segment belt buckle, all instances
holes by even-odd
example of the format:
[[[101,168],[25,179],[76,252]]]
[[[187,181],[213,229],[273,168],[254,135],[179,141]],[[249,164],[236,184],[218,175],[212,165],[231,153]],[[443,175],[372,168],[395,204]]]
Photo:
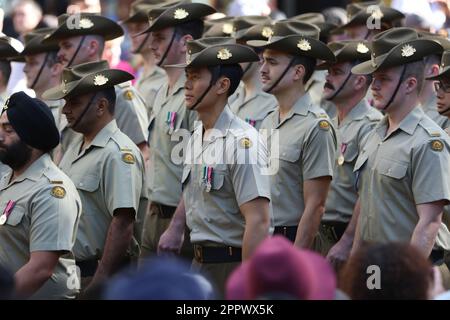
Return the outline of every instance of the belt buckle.
[[[194,250],[194,254],[196,259],[199,263],[203,263],[203,258],[202,247],[198,245],[195,245]]]

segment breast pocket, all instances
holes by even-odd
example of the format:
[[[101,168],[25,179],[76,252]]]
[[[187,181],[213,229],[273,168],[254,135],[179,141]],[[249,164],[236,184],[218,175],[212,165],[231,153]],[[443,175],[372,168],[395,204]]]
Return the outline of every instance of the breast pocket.
[[[299,147],[292,145],[280,145],[279,154],[279,159],[284,161],[293,163],[298,161],[301,151]]]
[[[19,206],[15,206],[9,214],[5,224],[11,226],[16,226],[20,224],[25,214],[25,208]],[[3,204],[1,207],[2,212],[5,212],[5,207],[6,209],[7,204]]]
[[[96,191],[99,187],[100,183],[100,177],[96,175],[87,174],[89,175],[79,176],[73,176],[72,179],[77,189],[87,192],[92,192]]]
[[[404,163],[396,161],[389,159],[380,159],[380,160],[377,166],[377,170],[381,175],[398,180],[403,179],[407,173],[408,165],[407,163]]]

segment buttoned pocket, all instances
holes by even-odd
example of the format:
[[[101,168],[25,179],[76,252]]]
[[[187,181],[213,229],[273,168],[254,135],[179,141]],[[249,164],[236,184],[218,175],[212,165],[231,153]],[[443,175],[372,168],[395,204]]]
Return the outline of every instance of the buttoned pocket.
[[[280,145],[279,154],[279,159],[289,162],[295,162],[299,159],[301,151],[298,147],[291,145]]]
[[[25,209],[24,208],[19,206],[15,206],[10,213],[7,219],[6,224],[12,226],[17,226],[22,220],[25,213]],[[3,209],[5,208],[3,207],[2,207]]]
[[[389,159],[380,159],[380,160],[377,166],[377,171],[381,174],[388,177],[396,179],[401,179],[405,177],[408,168],[408,164],[407,163],[403,163]]]
[[[83,191],[92,192],[96,191],[99,187],[100,181],[100,177],[96,175],[91,175],[87,174],[89,175],[79,176],[74,176],[72,179],[77,189],[78,189]]]

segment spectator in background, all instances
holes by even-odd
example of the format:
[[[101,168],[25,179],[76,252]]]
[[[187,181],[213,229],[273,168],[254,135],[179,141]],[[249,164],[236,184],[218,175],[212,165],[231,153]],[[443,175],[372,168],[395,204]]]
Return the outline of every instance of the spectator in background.
[[[315,252],[294,247],[290,241],[281,236],[276,236],[265,239],[254,252],[252,256],[232,273],[227,282],[226,295],[228,300],[282,299],[291,300],[295,299],[302,300],[331,300],[336,298],[336,277],[332,268],[324,258]]]
[[[5,60],[0,60],[0,106],[4,105],[6,101],[8,96],[7,89],[7,85],[10,77],[11,71],[11,65],[9,61]]]
[[[122,70],[130,73],[135,77],[135,70],[127,61],[121,60],[121,54],[122,52],[121,45],[125,37],[121,36],[121,37],[110,40],[105,42],[105,47],[103,52],[102,59],[107,61],[110,67],[109,68]]]
[[[214,298],[215,296],[212,286],[204,277],[199,274],[192,272],[189,265],[173,258],[157,258],[147,261],[141,265],[137,272],[133,269],[125,271],[115,277],[105,288],[103,296],[105,300],[209,300]]]
[[[387,243],[362,247],[352,256],[344,267],[339,277],[339,287],[353,299],[358,300],[376,300],[383,299],[392,300],[405,299],[412,300],[433,298],[434,290],[434,272],[431,264],[420,250],[406,243]],[[369,288],[368,283],[372,283],[377,290]],[[377,279],[376,272],[370,270],[379,270],[379,276]],[[370,266],[376,266],[376,269],[371,269]],[[373,281],[368,278],[374,276]]]
[[[44,25],[40,25],[41,21],[43,17],[43,13],[41,8],[35,1],[31,0],[20,0],[13,3],[13,10],[12,14],[14,29],[19,35],[19,39],[23,39],[23,36],[27,33],[33,30],[37,27],[44,27]]]
[[[261,15],[267,16],[271,14],[271,9],[268,4],[268,0],[233,0],[230,4],[228,10],[228,16],[236,16]]]
[[[72,14],[79,12],[97,13],[101,12],[101,5],[100,0],[72,0],[67,8],[67,13]]]

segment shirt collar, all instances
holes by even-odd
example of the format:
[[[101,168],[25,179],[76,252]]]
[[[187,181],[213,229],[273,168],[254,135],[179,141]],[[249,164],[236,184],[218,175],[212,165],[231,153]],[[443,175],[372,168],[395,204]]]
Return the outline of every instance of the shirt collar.
[[[12,170],[7,173],[9,174],[4,175],[0,183],[2,191],[8,186],[15,183],[21,182],[27,179],[33,181],[38,181],[46,170],[51,165],[52,161],[49,154],[44,154],[37,159],[19,176],[13,181],[9,183],[11,176],[13,172]]]
[[[118,129],[118,127],[116,121],[117,120],[113,120],[110,122],[103,128],[101,130],[95,137],[91,143],[91,146],[105,147],[108,142],[113,135]]]
[[[362,99],[347,115],[339,126],[342,126],[355,120],[359,120],[363,118],[367,114],[370,109],[368,108],[371,108],[366,99]]]
[[[400,123],[399,128],[395,131],[401,130],[410,135],[412,135],[423,117],[425,115],[423,111],[420,107],[415,107]],[[386,115],[379,123],[376,128],[377,133],[382,137],[386,137],[385,134],[387,129],[388,123],[388,116]]]

